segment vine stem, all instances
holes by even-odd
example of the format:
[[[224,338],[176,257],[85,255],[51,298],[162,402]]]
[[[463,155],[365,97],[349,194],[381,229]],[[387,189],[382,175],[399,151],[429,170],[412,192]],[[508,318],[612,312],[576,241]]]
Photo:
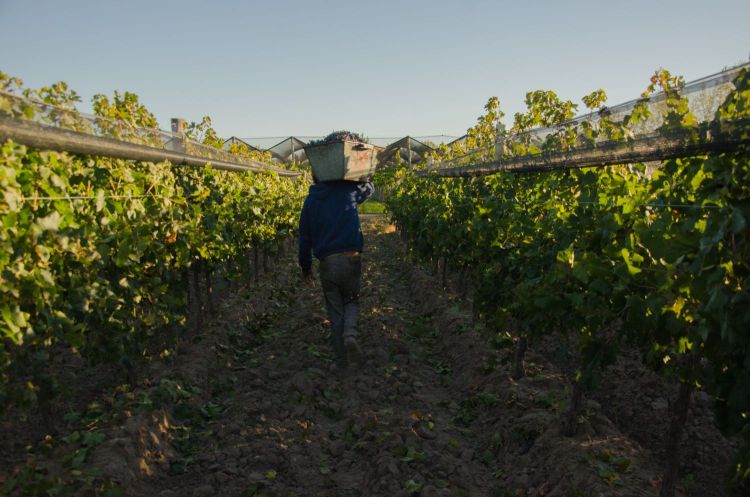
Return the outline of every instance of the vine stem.
[[[583,386],[581,381],[574,381],[573,386],[573,390],[571,396],[570,404],[565,416],[563,423],[562,430],[563,435],[570,437],[577,435],[579,430],[578,418],[583,400]]]
[[[206,268],[204,272],[205,281],[206,287],[206,292],[208,307],[209,314],[213,315],[215,314],[215,310],[213,294],[213,289],[211,272],[211,268]]]
[[[513,379],[520,379],[526,376],[524,361],[525,363],[525,355],[527,351],[528,347],[528,338],[525,336],[521,336],[518,341],[515,353]]]
[[[189,269],[186,268],[181,270],[181,281],[183,289],[185,293],[185,314],[187,318],[188,322],[188,328],[190,328],[191,320],[191,310],[192,302],[193,298],[191,294],[191,290],[189,274]]]
[[[467,265],[463,264],[460,271],[458,285],[458,290],[462,298],[466,298],[466,281]]]
[[[199,261],[195,263],[195,267],[192,269],[193,277],[193,290],[195,298],[195,306],[196,318],[195,322],[198,329],[202,327],[203,321],[203,305],[202,298],[200,290],[200,284],[199,279],[201,262]]]
[[[259,273],[260,269],[259,264],[259,254],[257,246],[256,246],[252,248],[253,252],[254,266],[254,275],[255,283],[257,284],[259,280]]]
[[[679,445],[684,431],[694,387],[692,382],[681,382],[676,400],[671,410],[671,417],[670,424],[665,443],[665,465],[659,497],[674,497],[679,468]]]

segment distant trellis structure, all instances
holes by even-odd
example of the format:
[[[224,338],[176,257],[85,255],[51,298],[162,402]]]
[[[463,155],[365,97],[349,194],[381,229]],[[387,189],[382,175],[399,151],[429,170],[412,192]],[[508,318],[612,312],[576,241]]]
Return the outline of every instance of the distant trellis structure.
[[[223,149],[228,150],[231,145],[241,145],[247,147],[250,151],[259,152],[262,150],[246,142],[239,138],[233,136],[223,142]]]
[[[391,164],[396,152],[399,151],[403,160],[416,164],[423,161],[425,153],[434,150],[433,144],[441,144],[451,140],[455,141],[457,137],[452,135],[426,135],[415,137],[411,136],[399,137],[367,137],[369,143],[384,149],[379,155],[378,159],[381,166]],[[252,137],[244,138],[232,137],[224,143],[242,143],[257,150],[270,152],[276,161],[287,163],[292,162],[307,163],[307,158],[302,148],[312,141],[323,139],[324,136],[297,136],[284,137]]]
[[[285,139],[266,150],[271,153],[273,158],[281,162],[289,163],[290,162],[307,162],[307,157],[303,149],[306,144],[306,142],[294,136]]]
[[[398,152],[400,157],[411,166],[425,160],[425,155],[435,149],[424,143],[409,136],[405,136],[387,146],[378,156],[378,160],[381,166],[386,166],[392,162]]]

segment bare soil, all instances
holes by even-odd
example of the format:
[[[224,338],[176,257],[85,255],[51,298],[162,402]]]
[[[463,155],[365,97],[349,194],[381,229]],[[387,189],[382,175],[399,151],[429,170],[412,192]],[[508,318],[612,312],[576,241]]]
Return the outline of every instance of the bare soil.
[[[560,364],[533,349],[528,353],[527,378],[512,380],[512,349],[491,346],[480,326],[474,326],[466,303],[440,285],[441,278],[411,262],[392,227],[381,216],[363,219],[366,242],[361,300],[360,340],[367,362],[344,373],[334,372],[321,289],[301,284],[294,252],[274,260],[270,276],[229,293],[218,305],[218,312],[200,332],[193,332],[176,353],[153,361],[142,372],[138,385],[101,396],[105,413],[92,428],[105,435],[86,458],[97,482],[112,481],[125,496],[359,497],[439,496],[658,496],[662,456],[656,439],[664,432],[670,387],[635,364],[623,363],[614,368],[580,419],[582,435],[571,438],[559,434],[569,392]],[[725,466],[732,446],[716,429],[706,399],[699,396],[691,415],[685,453],[689,457],[679,495],[724,496],[718,468]],[[5,481],[32,457],[19,454],[23,429],[5,424],[17,440],[2,466]],[[85,492],[109,496],[101,488],[92,483]],[[46,457],[62,457],[54,449]]]

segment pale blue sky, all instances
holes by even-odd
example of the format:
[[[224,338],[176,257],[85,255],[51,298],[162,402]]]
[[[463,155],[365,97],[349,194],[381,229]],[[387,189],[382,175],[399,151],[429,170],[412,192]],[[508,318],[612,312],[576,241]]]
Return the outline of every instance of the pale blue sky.
[[[522,108],[525,91],[549,88],[579,103],[581,96],[601,87],[608,91],[610,105],[634,98],[644,89],[652,72],[662,66],[691,80],[747,60],[750,53],[750,0],[574,1],[379,1],[277,1],[0,0],[0,70],[22,78],[32,88],[64,79],[84,97],[86,111],[92,94],[120,89],[136,92],[167,129],[172,115],[194,120],[210,114],[220,135],[246,137],[326,134],[335,129],[350,129],[373,137],[440,134],[459,135],[472,125],[490,96],[499,96],[507,120]]]

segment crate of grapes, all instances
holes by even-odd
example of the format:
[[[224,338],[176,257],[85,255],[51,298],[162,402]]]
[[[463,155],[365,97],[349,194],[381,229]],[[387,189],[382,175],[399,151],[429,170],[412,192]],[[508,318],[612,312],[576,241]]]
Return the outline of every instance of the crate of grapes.
[[[358,134],[347,132],[334,132],[318,142],[310,142],[304,149],[312,168],[314,174],[318,181],[330,181],[341,180],[361,182],[370,180],[375,170],[377,155],[380,148],[367,143]]]

